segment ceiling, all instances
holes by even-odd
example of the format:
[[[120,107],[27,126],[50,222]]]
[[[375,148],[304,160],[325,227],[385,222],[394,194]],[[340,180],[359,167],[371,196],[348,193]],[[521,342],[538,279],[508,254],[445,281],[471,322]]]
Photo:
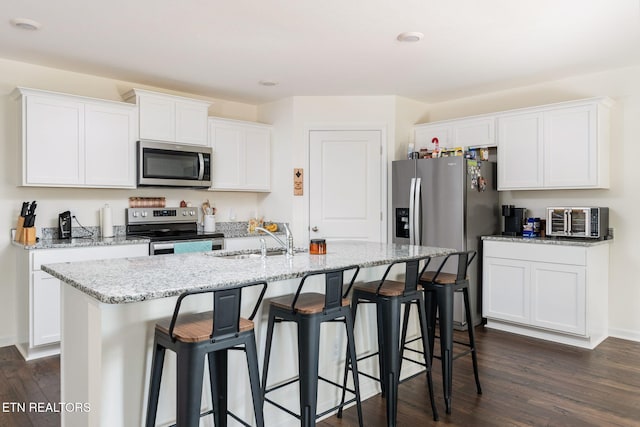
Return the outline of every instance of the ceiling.
[[[218,98],[258,104],[296,95],[398,95],[430,103],[607,69],[640,64],[640,0],[319,0],[108,0],[96,1],[64,0],[3,0],[0,12],[0,57],[4,58]],[[11,18],[30,18],[42,24],[38,31],[23,30],[10,25]],[[395,37],[405,31],[423,32],[423,41],[402,44]],[[277,86],[261,86],[261,80],[278,82]]]

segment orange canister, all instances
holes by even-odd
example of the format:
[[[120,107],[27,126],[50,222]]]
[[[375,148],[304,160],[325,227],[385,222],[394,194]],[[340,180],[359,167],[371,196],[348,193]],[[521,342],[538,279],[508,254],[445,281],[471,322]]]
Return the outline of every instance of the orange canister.
[[[312,239],[310,242],[309,253],[315,255],[321,255],[326,254],[326,243],[325,239]]]

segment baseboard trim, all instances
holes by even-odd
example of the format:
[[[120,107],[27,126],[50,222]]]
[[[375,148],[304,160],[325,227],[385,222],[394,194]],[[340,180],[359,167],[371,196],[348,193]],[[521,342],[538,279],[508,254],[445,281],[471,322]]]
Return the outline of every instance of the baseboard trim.
[[[15,336],[6,336],[4,337],[0,337],[0,348],[15,345],[17,341],[17,337]]]
[[[626,329],[610,328],[609,331],[609,336],[612,337],[638,342],[640,342],[640,332]]]

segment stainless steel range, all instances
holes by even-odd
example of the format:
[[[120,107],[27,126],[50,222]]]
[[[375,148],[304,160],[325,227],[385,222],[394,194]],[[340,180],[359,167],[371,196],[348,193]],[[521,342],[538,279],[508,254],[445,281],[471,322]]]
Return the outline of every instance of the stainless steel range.
[[[196,208],[177,208],[126,208],[126,236],[146,237],[150,239],[150,255],[170,254],[174,253],[174,245],[179,242],[211,240],[212,244],[212,250],[224,249],[224,233],[209,233],[199,232],[197,223],[198,213]]]

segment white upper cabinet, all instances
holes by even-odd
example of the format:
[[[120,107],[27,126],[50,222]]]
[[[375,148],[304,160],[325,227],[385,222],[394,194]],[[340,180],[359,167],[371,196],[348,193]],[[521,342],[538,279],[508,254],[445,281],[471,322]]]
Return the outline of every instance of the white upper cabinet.
[[[213,190],[228,191],[247,191],[266,192],[270,191],[270,164],[271,126],[257,123],[217,118],[209,118],[209,134],[210,144],[213,150]]]
[[[17,88],[22,100],[21,116],[22,122],[22,186],[85,187],[135,188],[135,163],[136,107],[129,104],[30,89]]]
[[[546,188],[603,187],[609,187],[608,172],[603,169],[599,171],[598,166],[608,164],[608,157],[603,154],[603,148],[606,144],[608,150],[608,138],[598,138],[598,108],[595,104],[555,109],[544,113],[544,164],[545,168],[544,183]]]
[[[438,139],[440,149],[447,148],[463,147],[465,149],[472,147],[491,147],[496,145],[495,130],[495,116],[477,116],[473,117],[416,125],[414,129],[415,145],[416,151],[423,147],[432,151],[435,147],[433,139]]]
[[[499,190],[510,189],[531,189],[540,188],[543,184],[543,113],[522,113],[508,114],[498,118],[498,138],[502,143],[498,150],[498,180]]]
[[[123,96],[128,102],[136,102],[139,108],[139,139],[143,139],[170,142],[198,145],[207,145],[207,131],[208,109],[211,104],[207,102],[198,100],[137,89],[134,89]]]
[[[60,97],[48,94],[33,94],[21,90],[23,97],[22,121],[23,139],[23,170],[22,185],[79,185],[84,183],[84,166],[83,162],[84,154],[84,103],[65,97]]]
[[[85,104],[85,184],[93,186],[104,186],[131,187],[135,186],[135,172],[136,108],[130,108],[129,104],[122,105]]]
[[[440,149],[453,147],[455,146],[451,138],[452,130],[452,125],[448,124],[424,124],[422,125],[418,125],[414,128],[415,150],[426,149],[433,151],[435,148],[435,144],[434,139],[437,138]]]
[[[498,116],[498,190],[609,188],[609,111],[611,100],[604,98],[598,98],[506,112]]]
[[[471,118],[454,122],[453,131],[453,140],[456,147],[491,147],[496,145],[495,130],[495,116],[489,116],[491,117]]]

